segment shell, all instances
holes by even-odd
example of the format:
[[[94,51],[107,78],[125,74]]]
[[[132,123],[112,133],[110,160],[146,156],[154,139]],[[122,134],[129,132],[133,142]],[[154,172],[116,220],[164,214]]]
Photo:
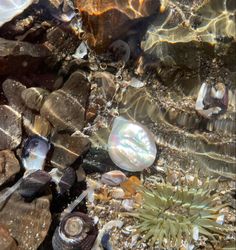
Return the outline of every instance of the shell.
[[[29,6],[35,1],[33,0],[1,0],[0,3],[0,27],[7,22],[11,20],[16,16],[21,13]]]
[[[34,110],[39,111],[40,111],[41,108],[47,96],[50,94],[49,91],[46,90],[41,88],[36,87],[33,87],[26,89],[23,91],[22,92],[21,97],[27,107]]]
[[[60,170],[56,168],[52,169],[50,172],[50,174],[53,180],[57,185],[58,191],[60,194],[64,194],[65,192],[69,191],[72,186],[74,183],[76,179],[76,173],[74,169],[70,167],[68,167],[64,170]]]
[[[228,105],[228,90],[226,86],[222,83],[218,83],[212,86],[212,85],[205,83],[203,83],[199,91],[197,99],[195,106],[196,111],[203,117],[208,119],[215,115],[221,114],[226,112]]]
[[[41,170],[38,170],[28,175],[27,177],[23,178],[23,180],[20,185],[18,191],[24,198],[34,198],[39,194],[43,192],[48,186],[51,180],[51,176],[46,172]]]
[[[111,186],[118,186],[118,185],[126,180],[127,180],[127,176],[122,172],[119,170],[114,170],[103,174],[101,178],[101,181],[105,184],[107,184]]]
[[[90,250],[93,245],[98,233],[98,230],[92,219],[85,214],[79,212],[75,212],[67,215],[63,218],[59,225],[54,233],[52,240],[52,245],[54,250]]]
[[[42,170],[45,162],[46,156],[50,148],[50,145],[47,139],[42,137],[37,136],[33,136],[26,140],[22,152],[22,163],[25,169],[28,170]]]
[[[127,120],[122,117],[115,118],[111,133],[110,133],[108,141],[108,152],[113,162],[120,168],[131,172],[142,171],[147,168],[151,166],[155,160],[157,152],[155,142],[152,135],[147,128],[141,125],[140,123]]]

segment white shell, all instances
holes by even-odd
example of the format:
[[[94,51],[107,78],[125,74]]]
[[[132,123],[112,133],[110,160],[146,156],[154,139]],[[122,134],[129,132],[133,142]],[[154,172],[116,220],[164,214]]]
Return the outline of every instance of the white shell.
[[[13,18],[21,13],[29,6],[35,1],[33,0],[1,0],[0,3],[0,27],[7,22],[13,19]]]
[[[147,168],[151,166],[155,160],[157,151],[155,142],[152,135],[148,129],[137,122],[129,121],[122,117],[117,117],[114,121],[113,127],[108,140],[108,152],[113,162],[120,168],[131,172],[142,171]]]

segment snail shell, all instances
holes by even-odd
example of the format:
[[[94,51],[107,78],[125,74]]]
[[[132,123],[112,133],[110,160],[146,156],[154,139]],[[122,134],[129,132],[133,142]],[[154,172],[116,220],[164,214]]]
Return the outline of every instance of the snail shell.
[[[46,156],[50,148],[50,145],[47,139],[39,136],[35,136],[28,138],[25,143],[22,152],[22,163],[25,169],[28,170],[42,170],[45,162]]]
[[[52,240],[52,245],[54,250],[90,250],[93,245],[98,233],[98,230],[92,219],[85,214],[79,212],[75,212],[69,214],[64,217],[55,231]]]
[[[28,6],[32,4],[34,0],[1,0],[0,3],[0,27],[5,23],[11,20],[16,16],[24,11]]]
[[[117,117],[114,121],[113,127],[108,140],[108,152],[113,162],[120,168],[131,172],[142,171],[152,165],[156,157],[157,149],[152,135],[148,129],[137,122],[129,121],[122,117]]]

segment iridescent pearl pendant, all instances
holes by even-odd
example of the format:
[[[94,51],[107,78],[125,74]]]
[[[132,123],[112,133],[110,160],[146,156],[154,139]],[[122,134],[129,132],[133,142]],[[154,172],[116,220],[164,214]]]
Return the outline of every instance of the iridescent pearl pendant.
[[[122,117],[116,117],[113,124],[111,133],[110,133],[108,141],[108,151],[109,155],[114,163],[120,168],[131,172],[142,171],[147,168],[151,166],[155,160],[157,151],[155,142],[151,133],[148,129],[139,123],[128,120]]]

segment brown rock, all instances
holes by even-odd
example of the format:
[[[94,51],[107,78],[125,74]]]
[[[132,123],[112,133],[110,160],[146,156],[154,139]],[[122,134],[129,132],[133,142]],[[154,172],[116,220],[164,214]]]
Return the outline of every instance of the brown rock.
[[[77,136],[71,136],[67,134],[55,134],[51,139],[52,144],[53,143],[54,147],[54,151],[51,160],[52,165],[58,168],[63,169],[69,166],[79,157],[88,150],[90,146],[90,142],[88,138]]]
[[[4,151],[0,151],[0,186],[10,179],[13,176],[20,171],[20,167],[19,163],[14,154],[14,153],[9,150],[2,150]]]
[[[87,32],[89,45],[99,50],[106,48],[113,41],[121,37],[129,32],[135,19],[143,18],[158,12],[160,6],[160,2],[156,0],[145,0],[141,1],[137,0],[130,1],[126,0],[119,1],[115,0],[104,1],[98,0],[89,0],[85,1],[77,0],[74,5],[80,10],[85,27],[84,27]]]
[[[11,79],[6,79],[2,84],[2,88],[6,98],[7,98],[9,105],[19,112],[24,112],[26,108],[23,101],[21,97],[21,93],[25,90],[26,90],[26,86],[25,86],[21,83],[18,81]]]
[[[13,149],[17,147],[20,144],[22,135],[22,131],[21,124],[22,120],[21,118],[21,114],[14,110],[14,109],[7,105],[0,105],[0,150],[7,149]]]
[[[17,73],[20,74],[27,72],[31,72],[36,70],[42,63],[45,58],[49,55],[49,50],[41,45],[36,45],[25,42],[8,40],[0,38],[0,75],[5,75]]]
[[[8,229],[7,228],[7,227],[1,224],[0,225],[0,249],[3,250],[16,250],[18,249],[17,245],[15,241],[11,236]]]
[[[45,90],[46,89],[35,87],[31,87],[33,88],[29,88],[22,91],[21,96],[22,99],[26,106],[31,109],[38,111],[40,111],[41,107],[42,107],[43,103],[48,95],[49,95],[49,91]]]
[[[23,122],[23,124],[26,130],[31,130],[32,124],[32,122],[34,118],[34,116],[32,112],[25,104],[22,98],[22,93],[27,90],[26,86],[25,86],[20,82],[12,79],[8,79],[3,82],[2,87],[9,104],[19,115],[22,114]]]
[[[57,130],[66,130],[75,131],[80,130],[84,127],[85,115],[85,109],[87,102],[89,94],[90,88],[89,84],[83,75],[79,72],[74,72],[66,82],[62,88],[51,93],[46,100],[43,105],[40,111],[41,115],[48,119]]]
[[[13,193],[9,200],[5,203],[0,212],[0,221],[8,228],[11,233],[11,236],[16,240],[18,244],[19,250],[36,250],[42,242],[46,236],[51,222],[51,215],[49,209],[50,205],[49,200],[45,197],[41,197],[29,203],[24,202],[24,199],[17,193]]]

